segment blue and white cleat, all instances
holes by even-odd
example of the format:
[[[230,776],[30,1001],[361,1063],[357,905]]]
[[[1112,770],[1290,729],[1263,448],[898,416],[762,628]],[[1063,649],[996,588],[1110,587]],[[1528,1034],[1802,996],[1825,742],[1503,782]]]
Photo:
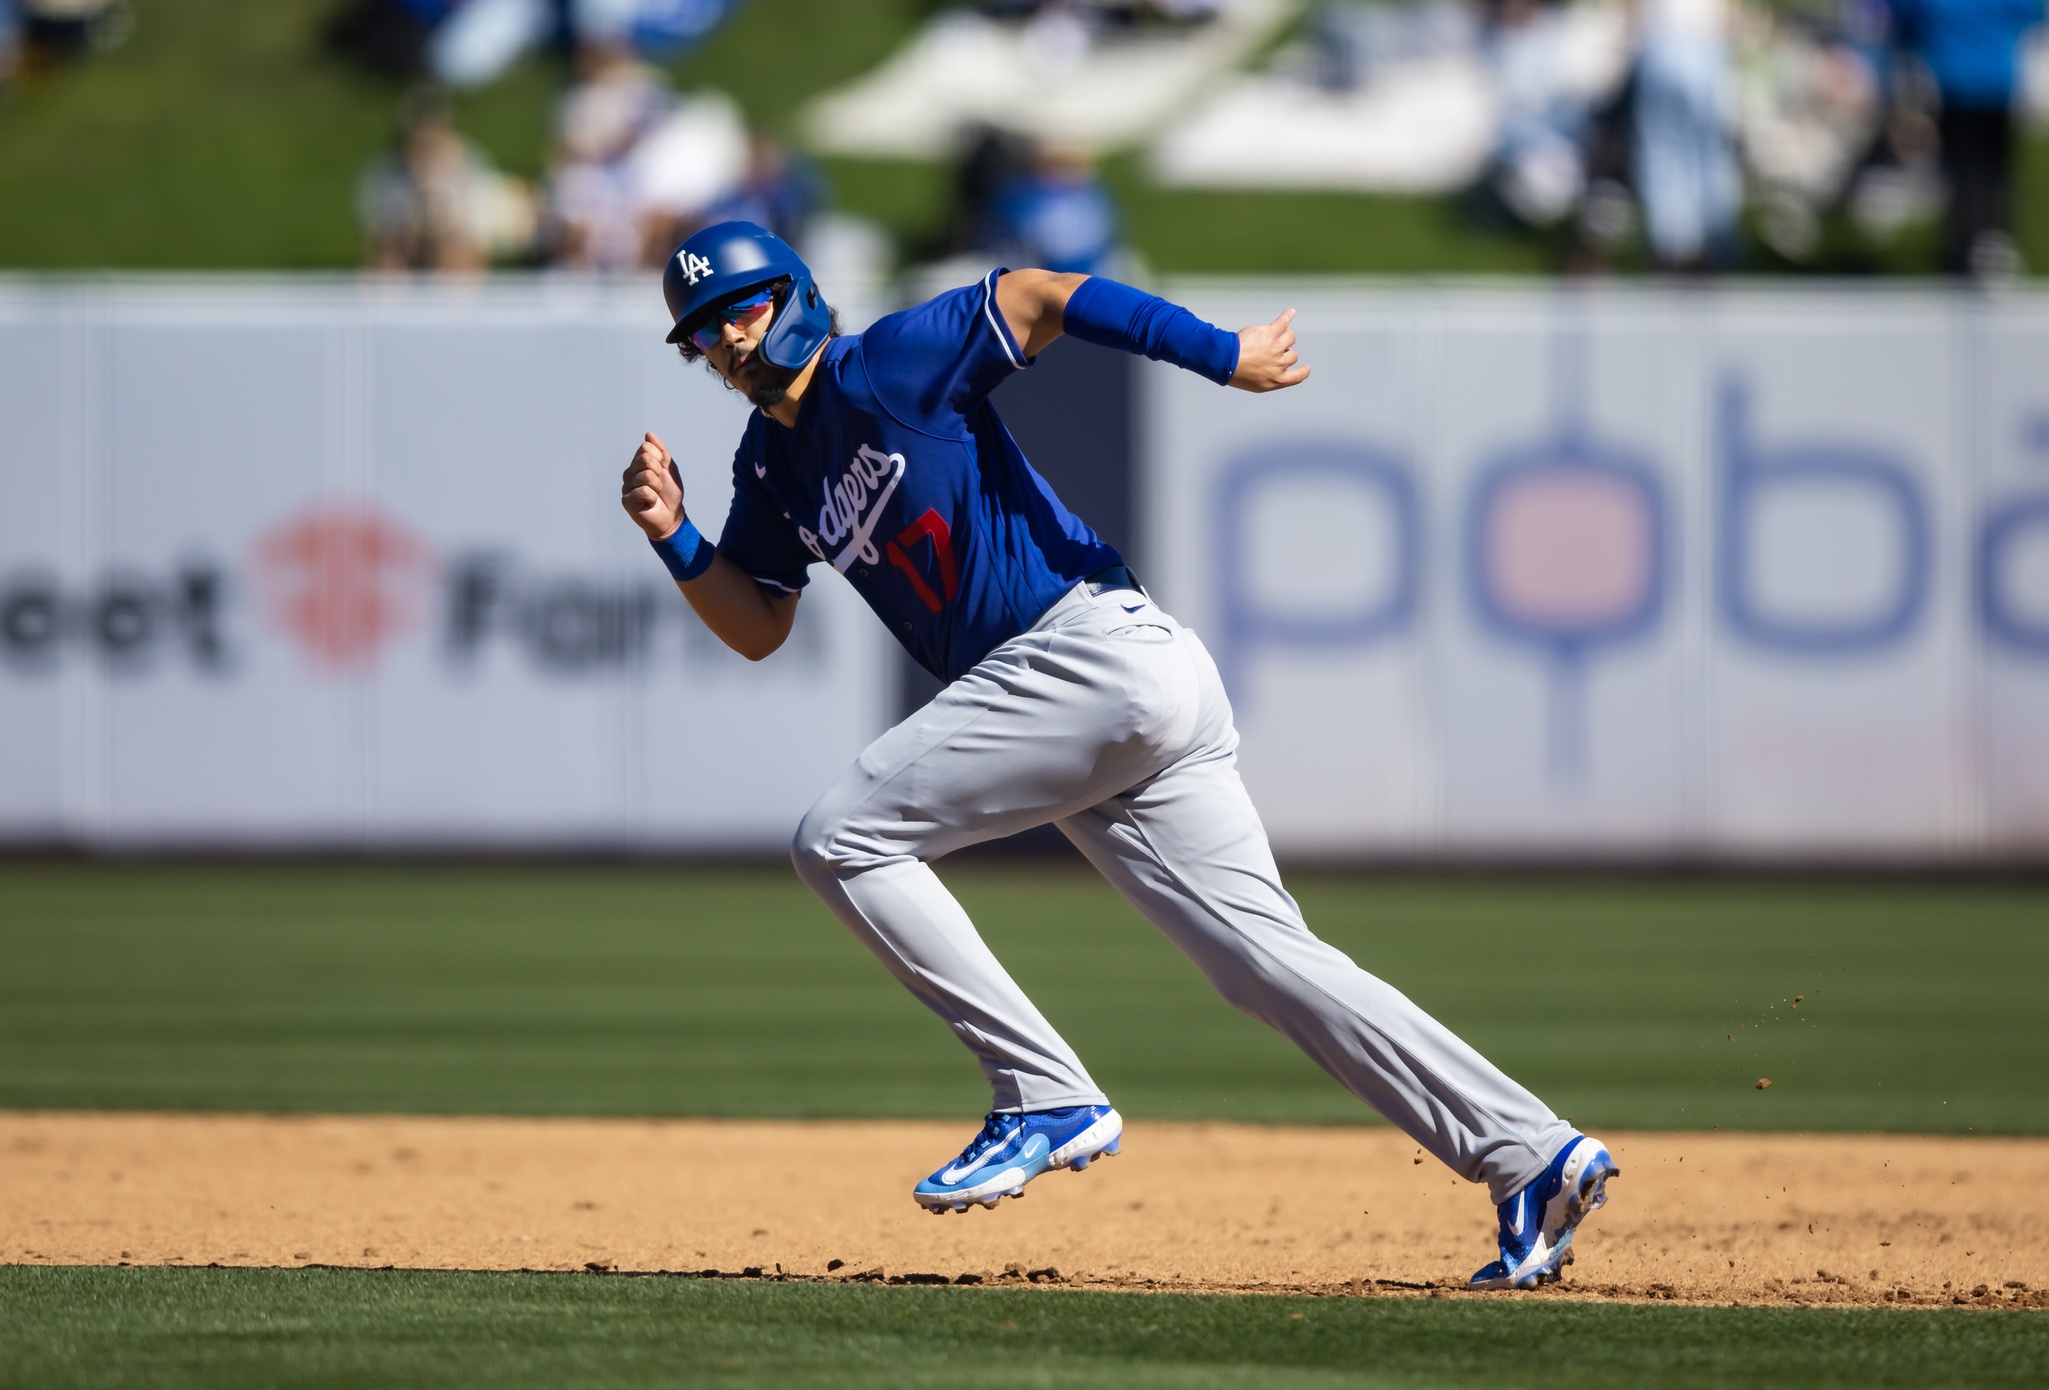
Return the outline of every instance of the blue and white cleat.
[[[1024,1185],[1044,1172],[1064,1167],[1079,1172],[1095,1159],[1118,1154],[1122,1127],[1121,1116],[1106,1104],[1015,1114],[992,1112],[986,1117],[984,1127],[959,1157],[914,1187],[914,1200],[935,1214],[966,1211],[972,1203],[993,1210],[1004,1196],[1022,1197]]]
[[[1500,1258],[1477,1271],[1468,1283],[1471,1290],[1528,1289],[1560,1280],[1563,1265],[1570,1262],[1570,1248],[1576,1227],[1588,1214],[1605,1203],[1605,1182],[1620,1171],[1600,1141],[1581,1135],[1567,1144],[1539,1177],[1498,1207]]]

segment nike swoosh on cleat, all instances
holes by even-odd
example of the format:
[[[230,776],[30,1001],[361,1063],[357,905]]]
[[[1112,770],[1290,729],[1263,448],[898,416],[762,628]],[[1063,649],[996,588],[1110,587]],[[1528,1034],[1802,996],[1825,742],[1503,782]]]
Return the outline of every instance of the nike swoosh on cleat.
[[[958,1183],[990,1162],[1020,1136],[1013,1135],[965,1164],[950,1165],[938,1175],[938,1182],[949,1186]],[[1030,1142],[1018,1156],[1019,1161],[1027,1161],[1034,1156]],[[1044,1141],[1034,1135],[1033,1140]]]
[[[984,1165],[988,1160],[988,1155],[984,1154],[967,1163],[948,1166],[937,1175],[938,1181],[943,1185],[954,1185]]]

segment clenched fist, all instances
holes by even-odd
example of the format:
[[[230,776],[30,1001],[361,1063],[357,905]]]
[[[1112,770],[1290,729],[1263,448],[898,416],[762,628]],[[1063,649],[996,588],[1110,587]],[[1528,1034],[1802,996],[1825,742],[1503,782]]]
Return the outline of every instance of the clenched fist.
[[[1299,363],[1295,347],[1296,337],[1291,325],[1296,312],[1293,308],[1284,311],[1271,322],[1247,327],[1239,332],[1240,348],[1238,365],[1229,385],[1252,392],[1267,392],[1295,385],[1310,376],[1310,368]]]
[[[662,540],[676,531],[684,519],[683,490],[678,470],[666,445],[650,431],[645,436],[623,476],[621,501],[627,513],[651,540]]]

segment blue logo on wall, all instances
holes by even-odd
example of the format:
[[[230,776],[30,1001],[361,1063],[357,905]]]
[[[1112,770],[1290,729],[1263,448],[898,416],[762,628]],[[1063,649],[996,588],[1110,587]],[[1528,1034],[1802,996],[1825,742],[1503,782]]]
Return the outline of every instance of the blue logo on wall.
[[[1717,415],[1719,514],[1717,518],[1716,587],[1721,612],[1731,632],[1755,645],[1787,654],[1833,656],[1868,652],[1894,644],[1910,634],[1925,607],[1930,588],[1931,531],[1926,500],[1906,467],[1888,457],[1841,444],[1807,444],[1764,451],[1752,436],[1747,387],[1733,376],[1721,386]],[[1754,543],[1758,509],[1772,490],[1796,486],[1863,494],[1889,509],[1895,525],[1898,559],[1890,589],[1864,614],[1841,618],[1818,618],[1771,612],[1757,594]]]
[[[1654,459],[1594,437],[1586,424],[1576,352],[1562,349],[1557,424],[1541,441],[1490,458],[1460,502],[1456,563],[1473,623],[1494,640],[1537,654],[1547,669],[1546,765],[1552,785],[1568,787],[1588,775],[1587,681],[1595,656],[1654,636],[1673,610],[1679,545],[1678,492]],[[1935,514],[1929,486],[1912,461],[1853,439],[1764,439],[1756,426],[1751,385],[1728,373],[1716,389],[1709,463],[1712,616],[1735,646],[1796,662],[1864,667],[1869,657],[1911,642],[1929,621],[1935,586]],[[1419,622],[1426,556],[1420,479],[1398,453],[1349,439],[1273,443],[1235,457],[1218,473],[1209,530],[1216,578],[1217,657],[1234,699],[1247,708],[1262,655],[1349,651],[1409,638]],[[2049,603],[2042,602],[2039,563],[2049,552],[2049,491],[2034,486],[1991,504],[1980,516],[1969,561],[1975,617],[1989,644],[2031,660],[2049,660]],[[1324,547],[1384,546],[1379,580],[1356,593],[1276,593],[1263,545]],[[1368,507],[1377,519],[1364,539],[1341,533],[1317,510]],[[2022,449],[2049,463],[2049,416],[2023,423]],[[1275,534],[1254,521],[1264,507],[1288,528]]]
[[[1349,441],[1307,441],[1255,451],[1231,462],[1219,475],[1213,519],[1213,553],[1217,559],[1221,638],[1216,659],[1234,698],[1244,705],[1250,697],[1241,676],[1245,661],[1258,648],[1313,650],[1357,646],[1381,640],[1408,627],[1416,613],[1420,588],[1422,527],[1416,489],[1410,470],[1393,457]],[[1298,611],[1265,609],[1255,598],[1245,524],[1263,493],[1306,481],[1332,483],[1359,493],[1387,512],[1393,544],[1388,583],[1380,593],[1367,595],[1352,611],[1306,616]]]
[[[2026,655],[2049,658],[2049,614],[2029,615],[2011,588],[2022,547],[2032,539],[2038,545],[2049,545],[2049,494],[2037,493],[1997,505],[1981,523],[1974,566],[1974,597],[1983,629],[1994,642]],[[2038,463],[2049,462],[2049,416],[2028,421],[2022,431],[2023,447],[2034,454]]]
[[[1505,456],[1483,471],[1467,508],[1463,553],[1467,595],[1479,624],[1506,641],[1536,648],[1549,660],[1552,681],[1547,732],[1548,765],[1554,781],[1577,782],[1585,772],[1585,668],[1597,647],[1624,643],[1646,634],[1656,623],[1665,606],[1668,525],[1661,483],[1652,467],[1634,456],[1597,443],[1571,424],[1545,444]]]

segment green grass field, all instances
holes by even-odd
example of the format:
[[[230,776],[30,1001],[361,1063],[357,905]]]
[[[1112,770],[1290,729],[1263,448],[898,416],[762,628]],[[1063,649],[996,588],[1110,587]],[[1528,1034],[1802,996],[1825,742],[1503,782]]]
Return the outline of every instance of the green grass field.
[[[976,1117],[987,1099],[969,1056],[834,921],[787,869],[16,866],[0,869],[0,1106],[311,1111]],[[2049,884],[1304,875],[1293,883],[1314,928],[1437,1013],[1584,1126],[2049,1133],[2049,1035],[2041,1028],[2040,985],[2049,973]],[[996,948],[1128,1114],[1307,1122],[1365,1122],[1370,1115],[1282,1041],[1218,1000],[1194,969],[1086,867],[1058,864],[945,871]]]
[[[968,1057],[782,868],[16,864],[0,866],[0,1107],[948,1117],[970,1125],[986,1099]],[[1326,1300],[353,1271],[0,1268],[0,1387],[465,1385],[1198,1386],[1985,1386],[2038,1384],[2049,1359],[2049,1314],[1619,1307],[1531,1301]],[[2049,884],[1992,882],[1298,875],[1293,886],[1318,930],[1403,986],[1585,1125],[2049,1132],[2038,986],[2049,973]],[[977,863],[945,871],[991,940],[1131,1114],[1323,1123],[1365,1121],[1361,1108],[1267,1032],[1217,1001],[1193,970],[1085,868]]]
[[[849,1387],[1071,1386],[1196,1387],[1588,1387],[2034,1387],[2049,1359],[2049,1315],[2018,1313],[1616,1307],[1518,1301],[1342,1300],[723,1283],[680,1279],[341,1271],[26,1269],[0,1269],[0,1387],[269,1387],[494,1385],[498,1387],[817,1386]]]

